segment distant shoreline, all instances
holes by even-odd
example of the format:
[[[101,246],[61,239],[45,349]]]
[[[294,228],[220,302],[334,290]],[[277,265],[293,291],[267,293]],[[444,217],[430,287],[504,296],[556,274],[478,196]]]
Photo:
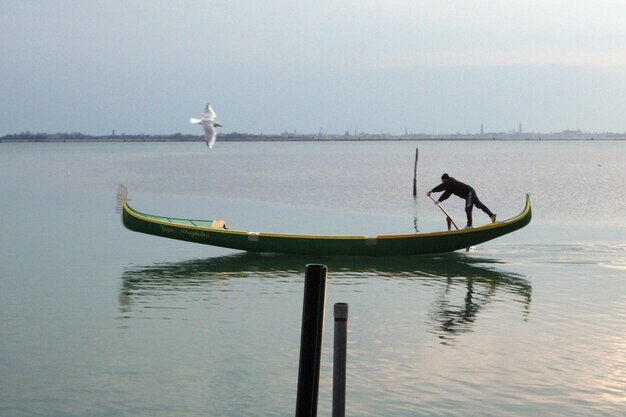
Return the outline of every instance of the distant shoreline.
[[[224,135],[217,137],[220,142],[413,142],[444,141],[619,141],[626,140],[626,134],[608,134],[568,136],[557,134],[548,134],[542,135],[535,134],[527,136],[504,136],[452,135],[437,136],[433,135],[405,136],[340,136],[318,137],[314,136],[244,135]],[[98,143],[126,143],[155,142],[204,142],[203,136],[167,136],[145,135],[95,136],[52,135],[38,134],[36,135],[8,135],[0,138],[0,143],[77,143],[81,142]]]

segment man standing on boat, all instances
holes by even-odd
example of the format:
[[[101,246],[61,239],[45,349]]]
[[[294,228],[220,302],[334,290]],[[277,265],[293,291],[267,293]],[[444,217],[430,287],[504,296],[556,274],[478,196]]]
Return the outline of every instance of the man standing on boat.
[[[437,201],[439,203],[449,198],[453,194],[465,200],[465,210],[467,217],[467,224],[466,228],[472,228],[472,211],[474,206],[484,211],[494,223],[496,220],[496,214],[493,213],[479,200],[475,191],[472,187],[459,181],[445,173],[441,176],[442,183],[426,193],[428,197],[434,192],[439,192],[443,191],[443,193]]]

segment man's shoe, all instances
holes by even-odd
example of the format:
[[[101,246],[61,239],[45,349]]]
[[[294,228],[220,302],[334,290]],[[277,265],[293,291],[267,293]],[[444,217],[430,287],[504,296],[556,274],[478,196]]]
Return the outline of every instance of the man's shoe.
[[[464,230],[471,229],[473,229],[473,226],[469,225],[465,227],[464,226]]]
[[[495,213],[490,216],[490,217],[493,223],[497,222],[496,221],[496,215]]]

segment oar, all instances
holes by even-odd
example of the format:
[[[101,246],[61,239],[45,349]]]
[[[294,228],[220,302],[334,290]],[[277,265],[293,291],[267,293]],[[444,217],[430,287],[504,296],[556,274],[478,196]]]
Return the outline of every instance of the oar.
[[[449,223],[452,223],[456,229],[457,230],[459,230],[458,226],[456,224],[452,218],[442,205],[438,202],[430,195],[429,196],[434,203],[439,207],[446,216],[447,219]]]

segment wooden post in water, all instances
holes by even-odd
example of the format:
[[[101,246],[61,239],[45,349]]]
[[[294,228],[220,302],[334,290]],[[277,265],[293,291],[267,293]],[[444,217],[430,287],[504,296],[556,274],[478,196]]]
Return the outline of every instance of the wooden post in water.
[[[414,165],[414,169],[413,188],[413,196],[416,197],[417,193],[417,187],[416,182],[417,184],[416,177],[417,170],[418,156],[418,149],[416,146],[415,160]]]
[[[334,334],[333,380],[333,390],[332,413],[332,417],[345,417],[345,396],[346,374],[347,338],[348,303],[335,303],[334,308],[335,325]]]
[[[299,367],[295,417],[316,417],[318,396],[322,341],[323,331],[327,267],[319,264],[308,264],[306,267],[303,306]]]

